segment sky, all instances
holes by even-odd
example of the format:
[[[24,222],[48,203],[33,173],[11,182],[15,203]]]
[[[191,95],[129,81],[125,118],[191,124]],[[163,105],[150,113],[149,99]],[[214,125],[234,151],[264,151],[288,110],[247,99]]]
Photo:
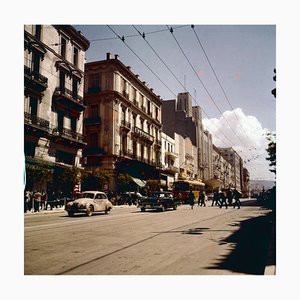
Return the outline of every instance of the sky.
[[[105,24],[73,25],[76,29],[82,32],[91,43],[86,55],[86,62],[96,61],[105,59],[107,51],[113,55],[118,54],[121,61],[126,65],[131,66],[132,71],[136,74],[164,100],[174,99],[178,93],[188,91],[193,99],[193,104],[202,107],[203,124],[213,136],[213,143],[220,147],[233,147],[243,159],[245,167],[249,170],[251,179],[274,180],[274,174],[269,171],[266,149],[267,145],[266,132],[276,132],[276,100],[271,93],[276,84],[273,78],[276,65],[276,25],[207,25],[187,24],[147,25],[127,24],[119,25]]]

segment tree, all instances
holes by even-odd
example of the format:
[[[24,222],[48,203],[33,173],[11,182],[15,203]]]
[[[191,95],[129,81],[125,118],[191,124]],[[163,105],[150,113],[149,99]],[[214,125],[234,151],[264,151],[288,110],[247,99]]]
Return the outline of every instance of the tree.
[[[276,175],[276,134],[274,133],[269,132],[268,134],[267,132],[267,140],[269,141],[268,146],[268,147],[266,150],[268,154],[268,157],[265,159],[271,162],[270,163],[269,166],[273,168],[269,170]]]
[[[104,184],[108,184],[110,183],[112,179],[112,175],[110,171],[106,170],[99,170],[95,175],[95,179],[96,177],[97,182],[100,187],[101,191],[103,188]]]
[[[274,88],[271,92],[274,97],[276,98],[276,88]],[[274,74],[273,79],[276,83],[276,69],[274,69],[275,76]]]
[[[118,176],[118,186],[121,192],[122,191],[128,191],[129,189],[129,187],[132,181],[132,177],[127,173],[120,173]]]
[[[73,166],[70,168],[68,168],[64,169],[62,173],[59,177],[60,187],[63,192],[68,193],[72,193],[74,188],[74,185],[77,184],[83,180],[84,176],[84,174],[82,170],[77,167]]]
[[[43,162],[26,169],[26,177],[28,181],[32,183],[32,186],[35,190],[36,188],[40,190],[45,189],[46,189],[48,184],[52,181],[52,169],[50,165]]]

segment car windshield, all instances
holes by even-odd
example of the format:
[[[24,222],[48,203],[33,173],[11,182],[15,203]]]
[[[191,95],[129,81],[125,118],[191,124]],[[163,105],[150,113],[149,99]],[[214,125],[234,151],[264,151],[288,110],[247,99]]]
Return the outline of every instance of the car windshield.
[[[82,196],[82,198],[87,198],[94,199],[94,193],[83,193]]]

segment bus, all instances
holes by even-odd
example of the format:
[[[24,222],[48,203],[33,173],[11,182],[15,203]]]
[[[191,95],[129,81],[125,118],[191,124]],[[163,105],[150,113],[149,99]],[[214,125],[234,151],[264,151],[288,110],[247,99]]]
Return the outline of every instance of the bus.
[[[181,195],[181,200],[182,204],[189,204],[188,197],[188,195],[191,189],[194,194],[195,198],[195,202],[197,202],[199,195],[200,192],[205,191],[205,185],[203,182],[196,180],[178,180],[174,182],[173,187],[173,192],[175,197],[179,197],[179,192]]]

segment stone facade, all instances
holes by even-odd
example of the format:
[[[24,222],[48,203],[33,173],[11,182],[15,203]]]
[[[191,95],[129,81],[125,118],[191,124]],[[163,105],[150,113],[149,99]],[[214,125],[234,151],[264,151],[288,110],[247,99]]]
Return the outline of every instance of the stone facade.
[[[150,179],[158,179],[161,165],[161,109],[162,101],[160,97],[154,93],[152,89],[147,87],[146,82],[140,80],[138,75],[134,74],[129,67],[125,66],[119,59],[118,54],[113,57],[108,52],[105,60],[93,62],[85,64],[85,99],[87,106],[84,117],[84,131],[87,138],[87,146],[83,154],[85,167],[93,173],[103,170],[107,170],[113,174],[113,179],[109,186],[110,190],[116,191],[118,174],[127,173],[133,177],[143,180]]]
[[[81,149],[86,145],[82,130],[83,112],[86,107],[83,100],[84,66],[85,52],[89,47],[89,41],[73,27],[68,25],[24,25],[24,32],[24,148],[27,169],[40,163],[45,163],[51,166],[53,178],[51,185],[53,190],[59,175],[65,167],[80,166]],[[27,184],[29,189],[35,188],[29,178]],[[45,185],[43,189],[49,189]]]

